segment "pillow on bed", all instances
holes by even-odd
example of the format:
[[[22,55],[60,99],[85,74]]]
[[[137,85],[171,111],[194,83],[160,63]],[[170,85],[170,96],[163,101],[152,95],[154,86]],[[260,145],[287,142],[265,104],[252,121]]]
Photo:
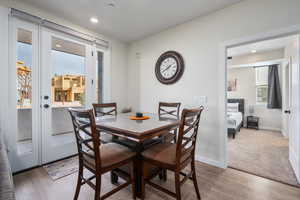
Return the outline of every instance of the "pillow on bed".
[[[230,112],[239,112],[239,103],[228,103],[227,106],[227,111]]]

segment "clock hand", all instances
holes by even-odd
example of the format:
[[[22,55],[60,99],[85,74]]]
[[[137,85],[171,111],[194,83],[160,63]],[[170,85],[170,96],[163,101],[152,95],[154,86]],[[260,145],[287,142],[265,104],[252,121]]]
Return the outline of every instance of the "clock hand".
[[[165,69],[162,71],[162,73],[166,71],[175,64],[171,64],[173,65],[170,65]]]

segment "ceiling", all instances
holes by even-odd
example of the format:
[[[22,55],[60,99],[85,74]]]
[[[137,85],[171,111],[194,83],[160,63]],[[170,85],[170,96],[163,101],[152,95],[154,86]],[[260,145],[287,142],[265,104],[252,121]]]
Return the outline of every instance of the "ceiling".
[[[73,23],[89,29],[96,32],[110,35],[125,42],[131,42],[161,31],[168,28],[188,21],[196,17],[205,15],[212,12],[241,1],[241,0],[166,0],[82,0],[16,0],[33,6],[51,13],[56,16],[61,17]],[[96,17],[100,20],[98,24],[91,24],[89,20],[91,17]],[[109,6],[110,2],[116,5],[114,6]]]
[[[258,42],[240,46],[228,49],[228,56],[232,57],[237,56],[251,54],[252,49],[253,50],[256,50],[256,53],[273,50],[278,49],[280,49],[286,47],[288,43],[289,43],[295,38],[292,36],[288,37],[284,37],[276,39],[261,41],[263,42]]]

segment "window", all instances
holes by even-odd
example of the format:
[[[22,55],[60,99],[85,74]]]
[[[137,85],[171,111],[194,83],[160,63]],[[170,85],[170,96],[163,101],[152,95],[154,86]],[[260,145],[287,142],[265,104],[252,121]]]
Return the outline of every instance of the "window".
[[[262,85],[264,86],[256,86],[256,100],[257,104],[267,103],[268,87],[267,85]]]
[[[255,67],[256,79],[256,104],[265,104],[267,103],[268,95],[268,67],[257,67],[256,69]]]

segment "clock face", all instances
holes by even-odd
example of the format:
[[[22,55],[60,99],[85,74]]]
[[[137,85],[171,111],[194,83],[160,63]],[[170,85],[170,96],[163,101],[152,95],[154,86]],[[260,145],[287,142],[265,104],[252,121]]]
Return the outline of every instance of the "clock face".
[[[176,73],[178,69],[178,65],[176,60],[172,57],[167,57],[167,58],[163,60],[160,66],[160,72],[163,77],[163,78],[168,79],[169,79],[175,76]]]
[[[184,69],[184,62],[182,57],[178,52],[172,51],[167,51],[161,55],[157,61],[155,68],[155,73],[157,78],[161,83],[166,84],[170,84],[174,83],[180,79],[183,73]]]

